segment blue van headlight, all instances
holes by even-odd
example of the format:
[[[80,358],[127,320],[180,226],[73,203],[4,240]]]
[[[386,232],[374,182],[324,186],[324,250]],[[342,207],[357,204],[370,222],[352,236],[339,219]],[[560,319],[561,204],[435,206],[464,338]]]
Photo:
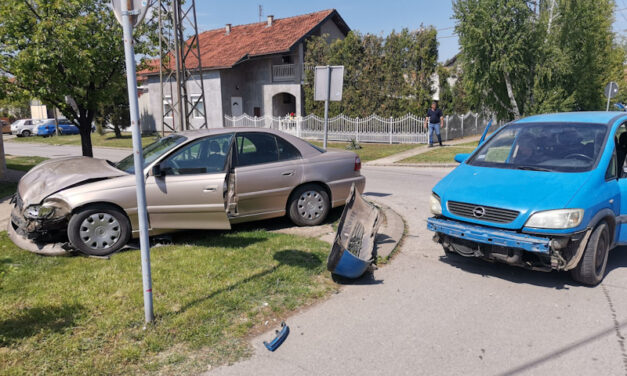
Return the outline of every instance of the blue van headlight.
[[[441,201],[439,197],[434,193],[433,192],[430,198],[430,210],[432,214],[436,215],[440,215],[442,214]]]
[[[558,210],[552,210],[539,212],[532,215],[528,220],[525,227],[544,229],[567,229],[576,227],[580,225],[582,221],[584,213],[584,209],[560,209]]]

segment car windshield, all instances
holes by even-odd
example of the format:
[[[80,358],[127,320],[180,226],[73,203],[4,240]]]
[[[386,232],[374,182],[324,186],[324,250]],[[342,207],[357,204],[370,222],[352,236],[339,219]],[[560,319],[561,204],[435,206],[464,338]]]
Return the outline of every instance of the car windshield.
[[[185,141],[185,137],[178,135],[171,135],[161,139],[143,148],[144,168],[156,160],[161,156],[168,152]],[[115,167],[128,173],[134,174],[134,155],[131,154],[116,164]]]
[[[499,131],[475,152],[468,164],[478,166],[543,171],[576,172],[588,171],[594,167],[603,147],[607,131],[607,126],[603,124],[565,123],[516,123],[505,127]]]

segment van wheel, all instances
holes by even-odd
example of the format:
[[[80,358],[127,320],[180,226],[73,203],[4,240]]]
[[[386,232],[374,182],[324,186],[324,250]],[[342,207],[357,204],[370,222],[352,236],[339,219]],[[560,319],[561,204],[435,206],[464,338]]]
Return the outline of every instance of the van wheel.
[[[28,130],[25,130],[20,134],[24,137],[29,137],[31,134],[32,133]]]
[[[69,222],[67,232],[70,242],[75,248],[84,253],[89,255],[104,256],[111,254],[117,251],[127,244],[131,234],[131,228],[130,223],[126,216],[117,209],[107,205],[95,205],[80,210],[73,215]]]
[[[610,234],[609,227],[606,222],[601,222],[595,229],[589,239],[583,254],[582,258],[576,268],[571,271],[572,278],[581,283],[593,286],[599,284],[602,280],[605,274],[610,244]]]
[[[313,226],[321,224],[326,218],[330,210],[330,202],[328,194],[321,186],[314,184],[309,184],[301,186],[292,194],[289,206],[289,216],[292,222],[299,226]]]

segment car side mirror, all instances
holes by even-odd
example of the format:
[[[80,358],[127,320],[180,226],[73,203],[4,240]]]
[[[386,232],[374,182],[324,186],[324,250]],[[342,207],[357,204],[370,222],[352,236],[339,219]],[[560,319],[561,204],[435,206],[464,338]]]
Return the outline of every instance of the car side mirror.
[[[459,163],[463,163],[470,155],[469,153],[461,153],[456,155],[455,154],[454,160]]]
[[[166,170],[161,168],[162,167],[158,164],[152,167],[152,175],[156,177],[162,177],[166,175]]]

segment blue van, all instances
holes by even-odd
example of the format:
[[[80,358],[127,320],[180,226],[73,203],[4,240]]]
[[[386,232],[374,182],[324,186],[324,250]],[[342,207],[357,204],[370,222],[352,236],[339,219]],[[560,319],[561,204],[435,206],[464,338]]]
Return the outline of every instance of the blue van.
[[[454,157],[461,164],[438,183],[433,189],[429,205],[434,217],[428,219],[428,229],[435,232],[434,240],[442,245],[445,251],[542,271],[560,270],[570,272],[576,281],[589,285],[597,285],[604,277],[609,250],[620,245],[627,245],[627,174],[624,166],[627,153],[627,112],[581,112],[531,116],[508,124],[495,132],[472,153]]]

